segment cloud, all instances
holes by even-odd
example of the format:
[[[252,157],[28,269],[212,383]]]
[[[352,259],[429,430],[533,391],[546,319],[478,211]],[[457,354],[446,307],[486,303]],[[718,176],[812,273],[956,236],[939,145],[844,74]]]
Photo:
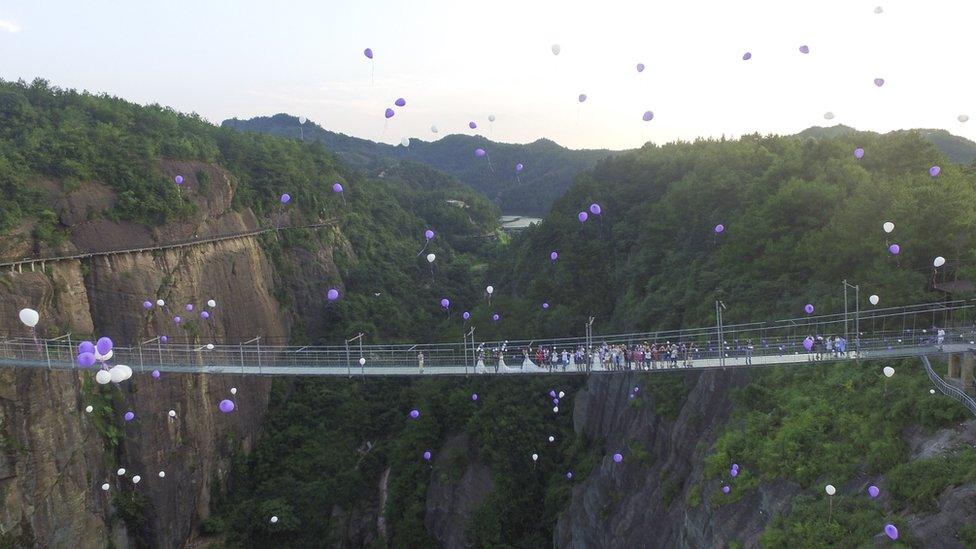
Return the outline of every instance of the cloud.
[[[20,31],[20,27],[14,23],[4,20],[0,20],[0,30],[2,30],[11,33],[16,33]]]

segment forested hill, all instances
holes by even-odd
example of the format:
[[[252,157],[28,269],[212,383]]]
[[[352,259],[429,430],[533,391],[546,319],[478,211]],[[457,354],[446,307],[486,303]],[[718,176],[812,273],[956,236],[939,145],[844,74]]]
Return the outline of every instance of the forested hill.
[[[805,303],[813,303],[823,312],[843,310],[841,282],[845,278],[860,284],[862,300],[875,293],[886,306],[943,298],[944,294],[932,290],[932,281],[959,278],[972,280],[976,253],[976,176],[971,168],[953,165],[917,132],[883,135],[859,133],[824,139],[748,136],[735,141],[708,141],[652,146],[608,160],[580,177],[542,223],[526,231],[495,269],[504,279],[498,286],[523,298],[523,317],[508,315],[513,327],[531,320],[541,336],[578,332],[588,316],[596,316],[604,331],[707,325],[714,320],[714,299],[722,299],[728,305],[727,322],[767,319],[801,314]],[[602,205],[602,213],[581,224],[576,215],[594,203]],[[941,255],[949,260],[944,268],[933,270],[933,258]],[[886,220],[895,223],[895,231],[887,236],[881,227]],[[890,243],[900,244],[899,256],[887,251]],[[852,154],[857,146],[866,151],[860,161]],[[933,178],[929,169],[940,164],[942,173]],[[551,250],[559,251],[558,262],[548,261]],[[545,301],[552,305],[546,312],[537,305]],[[725,232],[714,232],[721,223]]]
[[[480,191],[497,203],[505,214],[541,215],[547,212],[551,205],[569,186],[577,174],[594,166],[599,160],[616,153],[606,150],[570,150],[544,138],[528,144],[509,144],[493,142],[483,136],[449,135],[432,142],[412,138],[409,147],[382,144],[329,131],[310,121],[301,126],[296,117],[284,114],[268,117],[258,117],[247,120],[230,119],[223,122],[224,127],[296,138],[303,136],[306,141],[319,141],[349,164],[372,173],[379,173],[393,160],[409,160],[426,164],[450,174]],[[487,158],[475,158],[474,152],[478,147],[487,151]],[[523,163],[523,171],[516,177],[515,165]]]
[[[957,163],[968,164],[976,160],[976,143],[966,138],[954,135],[943,129],[918,129],[914,130],[898,130],[887,135],[911,132],[916,133],[932,144],[951,161]],[[853,128],[841,124],[829,127],[814,126],[796,134],[800,137],[823,138],[849,136],[860,134],[879,135],[872,132],[859,132]]]

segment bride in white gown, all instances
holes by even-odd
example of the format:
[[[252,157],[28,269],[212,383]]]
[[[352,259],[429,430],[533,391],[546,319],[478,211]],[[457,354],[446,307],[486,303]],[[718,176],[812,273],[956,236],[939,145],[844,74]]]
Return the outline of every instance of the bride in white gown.
[[[537,372],[542,371],[529,357],[529,353],[528,349],[523,349],[523,355],[522,372]]]

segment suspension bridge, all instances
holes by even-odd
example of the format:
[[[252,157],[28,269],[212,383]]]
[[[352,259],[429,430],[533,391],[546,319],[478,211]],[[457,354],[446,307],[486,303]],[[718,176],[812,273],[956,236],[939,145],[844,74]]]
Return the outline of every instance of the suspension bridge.
[[[159,338],[115,346],[111,363],[129,365],[135,372],[165,372],[221,375],[366,377],[371,376],[556,375],[601,374],[640,370],[655,372],[782,366],[805,367],[827,362],[921,358],[937,389],[967,405],[976,415],[974,372],[976,357],[976,300],[962,300],[795,318],[766,322],[723,325],[720,312],[715,326],[677,330],[601,335],[592,334],[592,318],[583,337],[537,340],[477,341],[474,328],[470,326],[461,342],[410,344],[364,344],[365,334],[357,334],[340,345],[285,346],[264,344],[259,336],[238,343],[162,342]],[[16,338],[0,340],[0,366],[75,370],[78,337],[67,334],[51,339]],[[674,363],[661,357],[625,355],[621,349],[646,344],[681,344],[685,347]],[[830,349],[819,344],[808,350],[803,341],[826,336],[843,337],[847,345]],[[948,356],[949,370],[945,379],[934,373],[925,356]],[[535,350],[542,346],[555,352],[557,361],[536,365]]]

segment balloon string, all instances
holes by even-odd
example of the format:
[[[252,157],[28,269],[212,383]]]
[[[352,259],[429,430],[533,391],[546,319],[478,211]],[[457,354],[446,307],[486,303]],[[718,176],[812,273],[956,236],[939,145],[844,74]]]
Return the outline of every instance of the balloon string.
[[[488,165],[489,168],[492,173],[494,173],[494,171],[493,167],[491,163],[490,157],[491,156],[486,153],[486,157]]]
[[[429,240],[427,240],[424,245],[422,249],[417,255],[418,258],[426,249],[428,244],[429,244]]]

